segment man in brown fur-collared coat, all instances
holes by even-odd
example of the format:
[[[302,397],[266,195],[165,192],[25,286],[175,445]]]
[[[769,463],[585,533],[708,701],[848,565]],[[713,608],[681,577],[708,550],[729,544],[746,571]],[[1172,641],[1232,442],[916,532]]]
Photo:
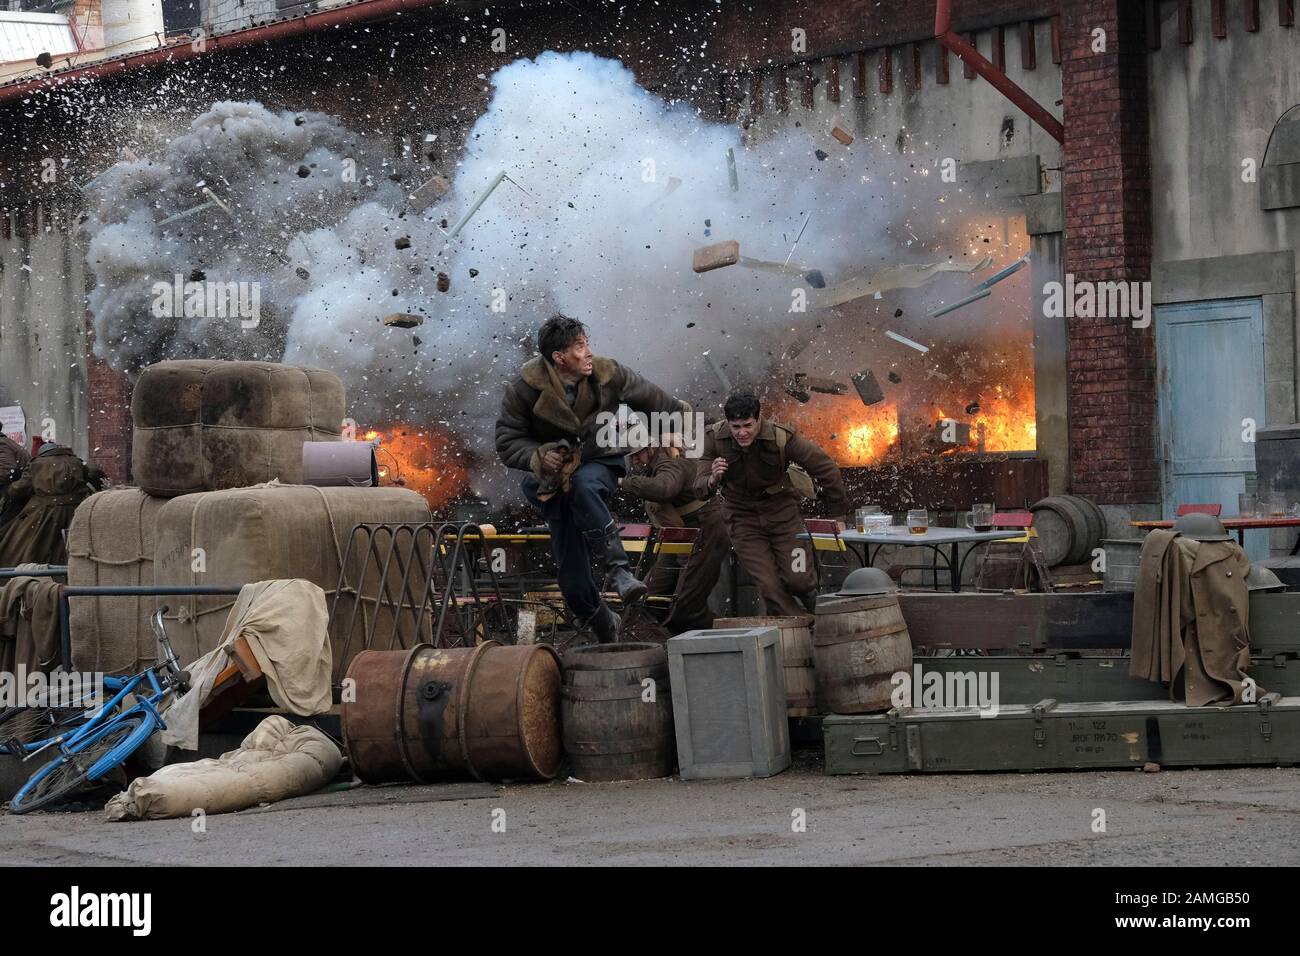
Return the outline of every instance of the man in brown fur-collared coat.
[[[625,603],[642,599],[647,587],[633,576],[607,502],[626,470],[622,447],[603,447],[604,423],[624,403],[635,412],[690,414],[690,407],[617,362],[593,355],[582,322],[556,315],[543,324],[538,336],[539,355],[525,363],[517,380],[506,387],[494,435],[498,454],[507,467],[529,472],[521,484],[526,497],[541,510],[550,531],[552,550],[558,566],[558,582],[569,609],[582,626],[590,626],[602,643],[618,640],[619,619],[601,599],[601,585],[592,577],[591,556],[597,555],[607,581]]]

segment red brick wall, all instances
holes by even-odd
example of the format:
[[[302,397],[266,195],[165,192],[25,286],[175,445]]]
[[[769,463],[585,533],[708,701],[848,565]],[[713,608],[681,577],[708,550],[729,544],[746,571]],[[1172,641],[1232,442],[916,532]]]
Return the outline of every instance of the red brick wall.
[[[94,335],[88,317],[87,354],[87,380],[89,431],[89,462],[102,468],[115,485],[127,484],[129,476],[132,431],[130,409],[131,387],[126,375],[112,370],[93,354]]]
[[[1062,81],[1065,131],[1063,189],[1065,219],[1064,270],[1080,281],[1143,281],[1150,279],[1152,238],[1144,4],[1123,0],[1062,0]],[[1068,323],[1069,420],[1072,491],[1112,503],[1154,502],[1160,499],[1156,444],[1155,355],[1151,329],[1134,329],[1129,318],[1072,318]],[[1106,52],[1092,52],[1094,28],[1106,30]]]

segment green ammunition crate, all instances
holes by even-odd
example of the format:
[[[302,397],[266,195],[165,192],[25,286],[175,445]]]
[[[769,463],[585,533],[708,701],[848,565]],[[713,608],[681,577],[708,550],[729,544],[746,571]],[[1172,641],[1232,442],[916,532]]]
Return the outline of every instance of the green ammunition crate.
[[[990,682],[994,673],[998,678],[998,700],[1005,704],[1031,704],[1050,697],[1065,702],[1168,700],[1168,689],[1161,684],[1129,676],[1129,657],[1082,657],[1064,654],[1049,655],[914,657],[914,668],[919,665],[925,674],[936,672],[945,676],[950,673],[986,672]],[[1300,660],[1282,654],[1274,658],[1255,658],[1247,671],[1264,693],[1275,692],[1285,696],[1300,696]]]
[[[996,716],[985,716],[975,707],[890,710],[876,715],[827,715],[822,723],[827,774],[933,773],[1094,769],[1140,767],[1150,761],[1164,766],[1273,765],[1289,766],[1300,762],[1300,698],[1269,693],[1256,703],[1225,707],[1190,707],[1171,701],[1064,703],[1049,698],[1031,706],[1003,705]]]

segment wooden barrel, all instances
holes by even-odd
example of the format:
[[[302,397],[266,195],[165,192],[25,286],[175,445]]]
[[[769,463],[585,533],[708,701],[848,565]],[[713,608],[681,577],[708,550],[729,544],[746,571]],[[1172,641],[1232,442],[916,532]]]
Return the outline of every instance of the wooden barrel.
[[[912,648],[909,634],[896,594],[844,597],[828,595],[819,596],[812,643],[818,693],[831,713],[853,714],[883,711],[891,709],[892,677],[897,672],[910,673],[912,665]]]
[[[811,627],[815,619],[812,615],[717,618],[713,621],[713,629],[734,628],[775,627],[779,629],[782,644],[788,717],[816,716],[819,712],[816,696],[816,679],[813,655]]]
[[[1049,567],[1065,564],[1079,564],[1090,558],[1092,550],[1098,546],[1105,529],[1104,517],[1095,504],[1080,496],[1058,495],[1042,499],[1031,506],[1034,517],[1034,525],[1044,552],[1045,561]]]
[[[573,776],[587,782],[657,778],[672,774],[676,755],[667,652],[663,645],[650,643],[615,643],[574,648],[564,654],[561,708],[564,746]]]
[[[347,750],[357,777],[369,783],[409,780],[427,783],[454,780],[552,779],[558,772],[561,760],[559,699],[560,675],[558,656],[548,645],[503,646],[491,640],[472,648],[439,649],[422,643],[407,651],[363,651],[354,658],[347,673],[353,693],[341,706],[341,722]]]
[[[1105,556],[1105,569],[1103,577],[1105,591],[1136,591],[1140,552],[1144,539],[1105,539],[1101,543]]]

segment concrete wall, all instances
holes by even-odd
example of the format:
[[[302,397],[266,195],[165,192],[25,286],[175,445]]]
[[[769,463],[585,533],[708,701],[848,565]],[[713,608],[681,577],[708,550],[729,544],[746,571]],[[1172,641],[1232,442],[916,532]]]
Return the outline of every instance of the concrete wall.
[[[1153,275],[1157,302],[1193,301],[1199,298],[1261,296],[1265,310],[1266,414],[1268,426],[1296,421],[1297,357],[1295,250],[1300,246],[1300,207],[1270,210],[1262,209],[1258,174],[1270,134],[1281,115],[1300,100],[1300,29],[1280,26],[1274,5],[1262,5],[1261,28],[1256,34],[1245,32],[1238,17],[1230,17],[1227,38],[1211,37],[1208,2],[1194,4],[1194,43],[1178,43],[1176,4],[1161,4],[1162,48],[1150,55],[1150,119],[1153,190]],[[1279,259],[1258,253],[1283,253],[1293,272],[1289,279],[1277,276]],[[1256,166],[1256,181],[1243,181],[1243,162],[1249,160]]]
[[[21,404],[27,414],[29,434],[41,432],[44,418],[53,421],[55,441],[72,446],[84,458],[88,452],[88,417],[85,308],[86,274],[83,248],[73,236],[65,215],[42,207],[21,218],[14,213],[0,221],[0,404]]]
[[[1161,48],[1149,54],[1150,124],[1153,192],[1153,299],[1157,304],[1241,297],[1260,297],[1264,311],[1265,414],[1268,427],[1297,421],[1297,396],[1300,392],[1300,333],[1295,292],[1298,280],[1296,251],[1300,246],[1300,207],[1265,209],[1260,199],[1266,145],[1281,115],[1300,100],[1300,28],[1280,26],[1277,5],[1261,4],[1260,31],[1247,33],[1238,12],[1230,6],[1226,38],[1212,37],[1209,0],[1198,0],[1193,6],[1193,43],[1179,43],[1176,3],[1160,4]],[[1288,531],[1271,533],[1273,553],[1287,553],[1296,535]],[[1243,177],[1246,160],[1254,165],[1254,182]],[[1277,137],[1267,162],[1277,162]]]

